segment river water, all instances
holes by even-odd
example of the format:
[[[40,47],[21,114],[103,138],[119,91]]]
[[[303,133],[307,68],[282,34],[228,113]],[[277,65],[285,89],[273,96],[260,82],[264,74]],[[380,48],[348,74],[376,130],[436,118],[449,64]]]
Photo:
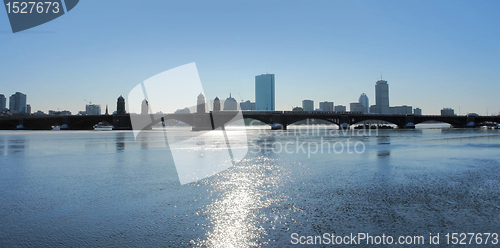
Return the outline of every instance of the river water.
[[[443,246],[445,233],[500,233],[500,131],[478,129],[420,128],[413,130],[380,130],[376,133],[343,133],[331,128],[317,130],[307,127],[289,127],[289,131],[269,131],[265,126],[246,130],[226,130],[227,134],[240,142],[231,146],[235,154],[249,145],[248,154],[234,166],[215,175],[181,185],[170,147],[152,145],[162,140],[157,131],[145,132],[136,142],[133,132],[55,131],[0,131],[0,247],[75,247],[79,246],[146,247],[291,247],[295,237],[329,234],[344,235],[363,233],[394,236],[421,235],[429,242],[429,233],[440,233]],[[171,127],[166,133],[195,138],[199,133]],[[200,154],[199,145],[187,143],[182,150]]]

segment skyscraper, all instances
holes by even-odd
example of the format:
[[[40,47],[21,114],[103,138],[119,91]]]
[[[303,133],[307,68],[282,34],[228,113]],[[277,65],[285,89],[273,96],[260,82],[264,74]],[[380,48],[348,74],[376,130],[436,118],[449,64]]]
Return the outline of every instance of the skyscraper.
[[[232,99],[231,93],[230,95],[224,102],[223,110],[237,110],[238,103],[237,102],[233,97]]]
[[[359,103],[364,106],[365,110],[364,111],[365,114],[369,113],[369,100],[365,93],[362,93],[359,98]]]
[[[16,94],[11,95],[11,96],[9,99],[9,108],[13,114],[22,113],[26,113],[26,103],[27,97],[25,94],[18,92],[14,93]]]
[[[117,100],[117,109],[116,113],[119,114],[124,114],[126,113],[125,106],[125,98],[124,100],[123,96],[120,96]]]
[[[314,101],[310,100],[303,100],[302,103],[302,107],[304,111],[314,111]]]
[[[375,105],[370,106],[369,111],[370,113],[379,114],[388,114],[390,113],[389,104],[389,87],[386,80],[380,80],[376,82],[375,89]]]
[[[267,111],[265,110],[275,111],[275,74],[263,74],[261,75],[255,76],[255,90],[256,110]]]
[[[0,94],[0,113],[5,110],[6,106],[6,97],[2,94]]]
[[[220,101],[220,100],[217,96],[214,100],[213,105],[213,111],[219,111],[221,110]]]
[[[147,115],[149,112],[149,104],[147,100],[145,99],[144,99],[141,105],[141,114],[143,115]]]
[[[201,93],[200,93],[197,98],[197,108],[196,113],[206,113],[206,107],[205,98],[203,94]]]

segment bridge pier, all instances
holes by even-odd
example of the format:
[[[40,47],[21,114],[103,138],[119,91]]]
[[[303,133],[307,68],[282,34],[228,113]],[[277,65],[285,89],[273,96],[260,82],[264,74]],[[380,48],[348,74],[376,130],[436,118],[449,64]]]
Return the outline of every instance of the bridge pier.
[[[117,114],[113,115],[113,124],[114,130],[132,130],[132,125],[131,121],[130,114]]]
[[[476,127],[475,117],[473,116],[467,116],[467,122],[466,120],[467,124],[464,126],[467,128],[472,128]]]
[[[70,128],[70,121],[69,117],[63,117],[62,120],[61,127],[60,125],[60,130],[69,130]]]
[[[193,115],[193,123],[192,129],[193,131],[212,130],[214,129],[213,118],[213,116],[211,119],[211,114],[201,113],[197,113]]]
[[[19,120],[17,127],[16,125],[16,130],[22,130],[26,129],[24,125],[24,120],[26,119],[22,118],[20,119]]]
[[[348,115],[341,115],[339,121],[339,129],[349,129],[351,124],[352,124],[351,119],[350,121],[350,116]]]

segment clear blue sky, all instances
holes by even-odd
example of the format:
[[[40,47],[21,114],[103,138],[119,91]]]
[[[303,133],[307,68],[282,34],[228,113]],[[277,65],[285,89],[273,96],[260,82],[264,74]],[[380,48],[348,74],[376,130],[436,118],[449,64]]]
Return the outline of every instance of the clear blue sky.
[[[442,107],[461,108],[461,112],[496,113],[500,112],[500,1],[388,1],[176,1],[154,0],[129,1],[107,0],[82,0],[72,11],[53,21],[20,33],[12,34],[5,11],[0,9],[0,93],[8,96],[18,91],[26,93],[33,110],[67,109],[75,113],[85,107],[84,98],[103,106],[109,103],[111,112],[116,109],[116,98],[120,95],[126,96],[135,85],[160,72],[195,61],[207,98],[226,98],[231,90],[236,99],[254,100],[254,76],[267,72],[276,74],[276,109],[290,110],[304,99],[313,99],[317,108],[319,101],[332,101],[344,105],[357,101],[361,93],[367,93],[371,104],[375,104],[374,85],[381,75],[390,84],[390,105],[409,105],[422,108],[424,114],[438,114]]]

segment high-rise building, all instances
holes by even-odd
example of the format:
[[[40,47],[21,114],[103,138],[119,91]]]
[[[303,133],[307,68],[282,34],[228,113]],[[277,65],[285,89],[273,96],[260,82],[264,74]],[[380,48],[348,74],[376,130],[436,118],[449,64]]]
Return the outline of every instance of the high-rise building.
[[[310,100],[303,100],[302,103],[302,107],[304,111],[314,111],[314,101]]]
[[[237,102],[233,97],[232,99],[231,93],[230,95],[224,102],[224,106],[223,110],[237,110],[237,106],[238,106]]]
[[[333,102],[323,101],[325,102],[320,102],[319,104],[319,108],[324,111],[327,112],[335,111],[334,110],[334,104]]]
[[[256,106],[255,102],[252,102],[248,100],[244,102],[241,102],[240,105],[240,109],[242,110],[251,111],[256,110]]]
[[[422,110],[419,108],[415,108],[414,111],[414,115],[422,115]]]
[[[120,96],[117,100],[117,108],[116,113],[119,114],[124,114],[126,113],[125,104],[125,98],[124,100],[123,96]]]
[[[30,104],[27,104],[26,107],[26,113],[30,115],[31,115],[31,108]]]
[[[370,113],[381,114],[389,114],[390,110],[389,109],[389,87],[387,81],[383,80],[380,80],[376,82],[375,89],[375,105],[373,105],[369,108]]]
[[[220,100],[217,96],[214,100],[213,105],[213,111],[220,111],[221,109]]]
[[[9,101],[9,108],[11,112],[11,113],[15,114],[20,113],[26,113],[26,106],[27,96],[24,94],[20,92],[16,92],[16,93],[10,96]]]
[[[346,106],[340,105],[338,105],[334,107],[334,111],[337,112],[346,112]]]
[[[101,115],[101,109],[100,105],[89,103],[90,104],[86,105],[86,115]]]
[[[366,94],[364,93],[362,93],[359,98],[359,103],[364,106],[365,110],[364,111],[365,114],[369,113],[369,100]]]
[[[206,113],[205,100],[204,94],[200,93],[197,98],[197,111],[195,112],[200,113]]]
[[[0,113],[4,111],[6,108],[6,99],[5,95],[1,94],[0,95]]]
[[[362,104],[358,102],[353,102],[355,103],[350,103],[350,112],[363,113],[364,113],[366,109],[365,108]]]
[[[147,115],[149,112],[149,104],[147,100],[145,98],[142,102],[141,107],[141,115]]]
[[[265,111],[275,111],[275,74],[263,74],[261,75],[255,76],[255,98],[256,110]]]

